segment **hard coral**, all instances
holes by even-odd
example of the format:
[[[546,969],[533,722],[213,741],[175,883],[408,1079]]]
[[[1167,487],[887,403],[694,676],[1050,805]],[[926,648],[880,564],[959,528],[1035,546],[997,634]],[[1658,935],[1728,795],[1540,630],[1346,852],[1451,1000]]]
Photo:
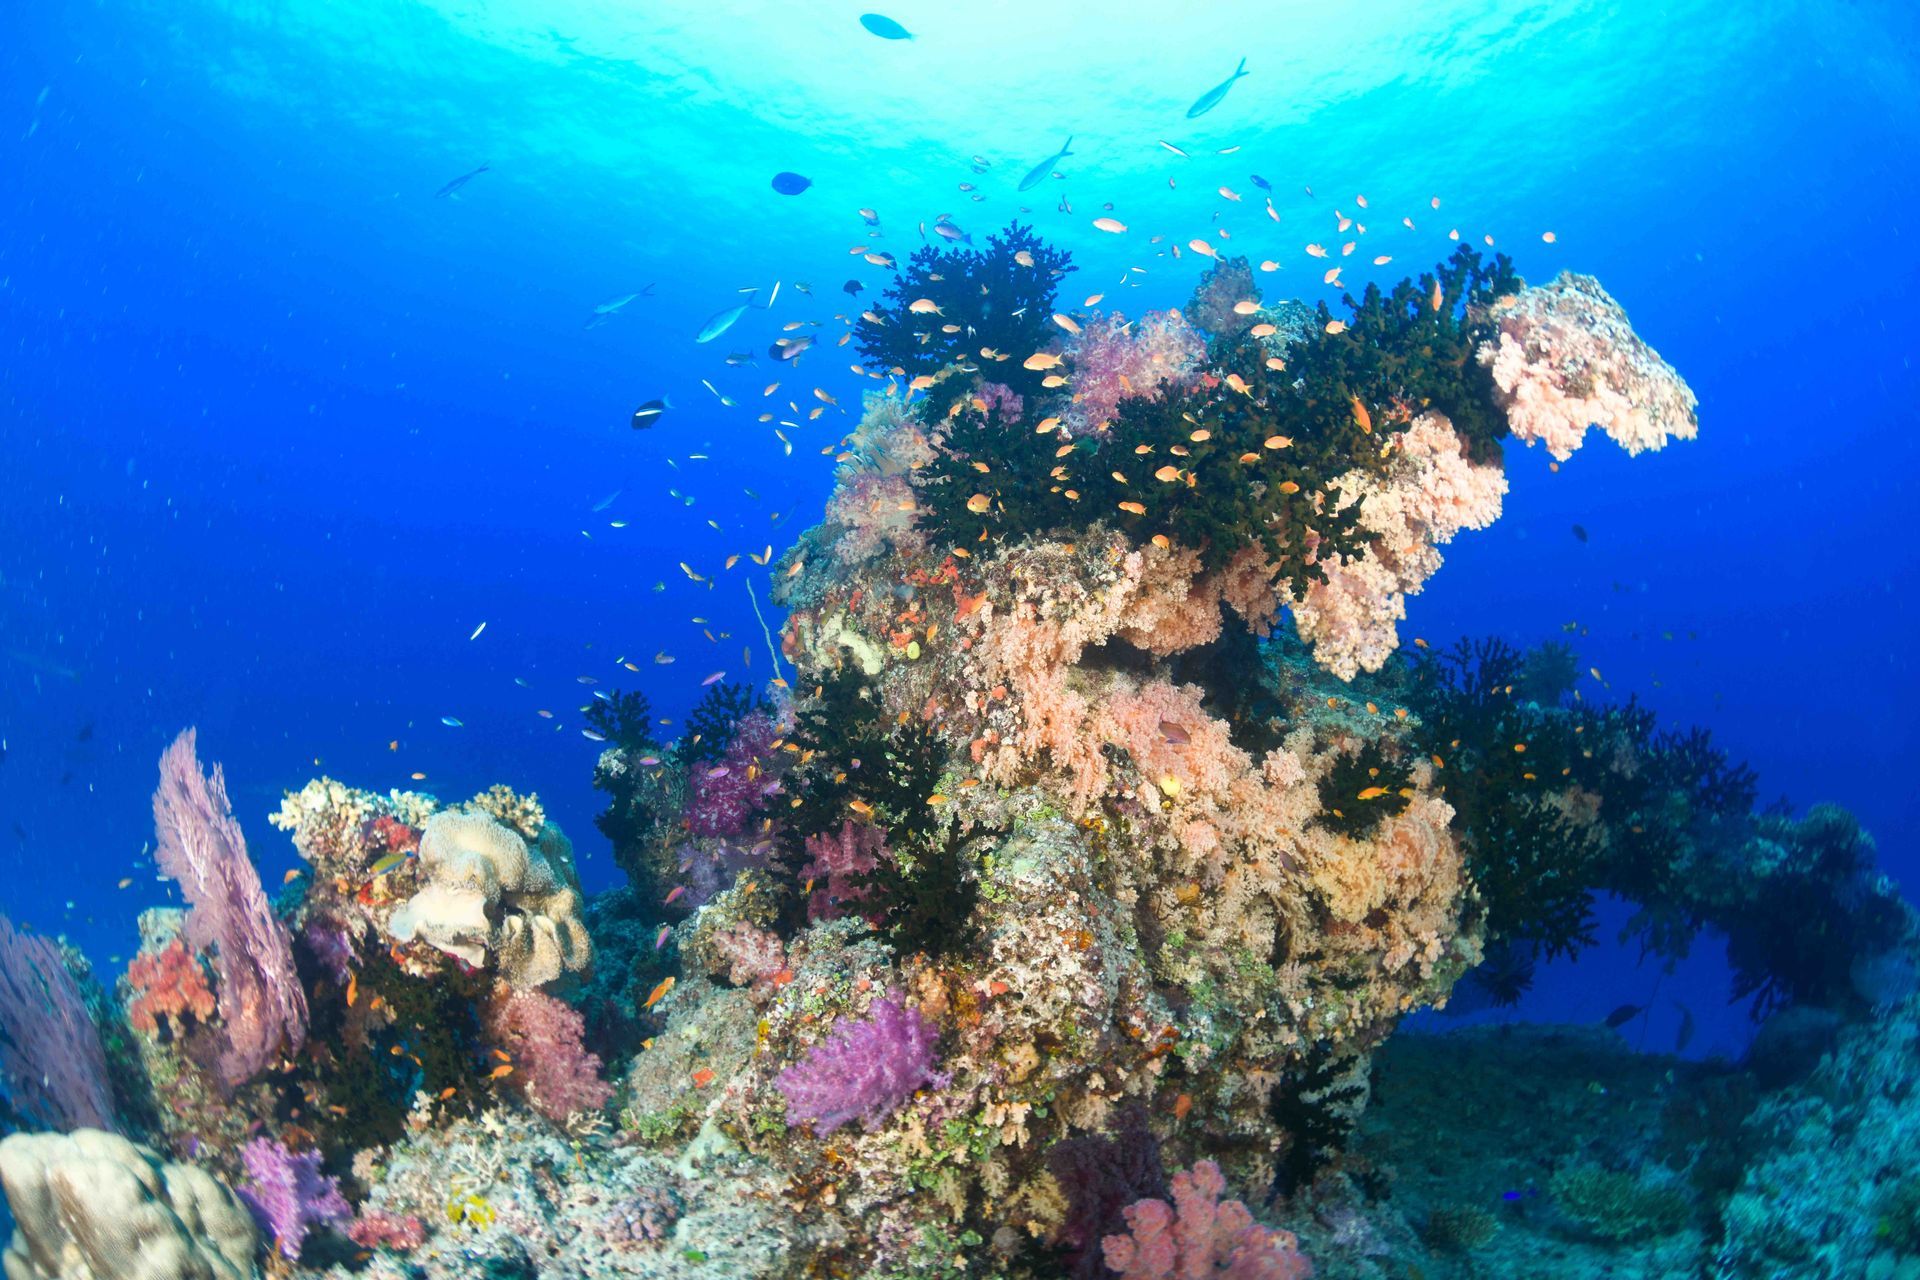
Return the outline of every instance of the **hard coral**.
[[[1300,1253],[1293,1234],[1257,1225],[1242,1201],[1219,1199],[1227,1185],[1216,1163],[1204,1160],[1173,1176],[1172,1205],[1160,1199],[1142,1199],[1125,1210],[1129,1232],[1105,1237],[1103,1244],[1106,1261],[1125,1280],[1304,1280],[1314,1272],[1310,1261]]]

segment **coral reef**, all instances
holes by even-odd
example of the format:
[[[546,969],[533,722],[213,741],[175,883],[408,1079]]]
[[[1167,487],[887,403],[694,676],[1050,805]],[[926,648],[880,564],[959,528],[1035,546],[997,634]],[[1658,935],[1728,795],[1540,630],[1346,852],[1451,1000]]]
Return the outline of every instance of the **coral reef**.
[[[1692,396],[1591,280],[1524,287],[1507,261],[1462,250],[1432,271],[1331,307],[1262,301],[1245,259],[1218,262],[1183,312],[1053,319],[1067,257],[1017,226],[978,249],[922,249],[855,329],[865,359],[894,376],[841,445],[825,523],[800,537],[775,570],[791,684],[710,686],[671,742],[640,690],[598,697],[587,712],[605,833],[629,884],[584,902],[569,843],[534,797],[496,786],[462,803],[312,780],[272,815],[306,867],[270,902],[189,732],[167,753],[156,808],[163,868],[182,882],[191,909],[148,912],[116,1006],[69,955],[0,923],[0,1054],[17,1122],[124,1126],[178,1162],[93,1131],[0,1143],[0,1171],[20,1218],[9,1278],[98,1277],[111,1250],[135,1250],[142,1277],[325,1274],[366,1279],[875,1276],[883,1280],[1197,1277],[1631,1275],[1888,1275],[1920,1238],[1912,1091],[1920,933],[1856,821],[1833,807],[1755,812],[1756,780],[1699,733],[1660,731],[1644,707],[1581,701],[1572,649],[1482,642],[1399,655],[1398,624],[1454,537],[1500,516],[1507,435],[1568,455],[1591,421],[1635,453],[1694,433]],[[1632,903],[1628,935],[1664,962],[1715,928],[1763,1033],[1739,1067],[1629,1055],[1610,1029],[1400,1035],[1415,1012],[1517,1001],[1537,967],[1593,942],[1596,898]],[[57,1202],[95,1184],[118,1216],[93,1224]]]

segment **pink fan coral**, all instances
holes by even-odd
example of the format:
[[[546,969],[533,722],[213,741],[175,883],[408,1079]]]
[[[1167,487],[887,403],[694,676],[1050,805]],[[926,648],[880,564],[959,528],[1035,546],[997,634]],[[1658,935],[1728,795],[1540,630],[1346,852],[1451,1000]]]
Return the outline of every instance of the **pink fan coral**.
[[[1398,452],[1386,475],[1376,479],[1358,471],[1339,478],[1339,510],[1361,501],[1359,524],[1371,540],[1359,557],[1326,564],[1326,580],[1312,584],[1293,612],[1300,636],[1313,646],[1317,663],[1347,680],[1361,670],[1376,671],[1397,646],[1397,623],[1405,617],[1405,596],[1418,592],[1443,562],[1438,548],[1462,530],[1484,528],[1499,517],[1507,484],[1500,466],[1475,464],[1466,457],[1462,442],[1445,416],[1432,412],[1421,415],[1399,438]]]
[[[181,733],[162,756],[160,783],[152,799],[157,838],[156,864],[163,873],[178,881],[191,907],[185,923],[185,940],[192,950],[214,955],[222,1044],[217,1063],[221,1080],[231,1088],[256,1075],[279,1052],[296,1050],[305,1039],[309,1010],[294,964],[289,933],[270,907],[228,799],[220,766],[203,776],[195,749],[195,731],[190,728]]]
[[[1669,438],[1692,439],[1697,433],[1696,398],[1674,369],[1632,331],[1624,310],[1592,277],[1564,273],[1545,286],[1528,288],[1493,309],[1500,334],[1477,351],[1478,362],[1489,367],[1514,436],[1529,443],[1541,440],[1555,458],[1564,460],[1579,448],[1589,425],[1597,425],[1631,454],[1662,448]]]
[[[1240,1200],[1219,1201],[1227,1185],[1216,1163],[1203,1159],[1190,1170],[1173,1175],[1173,1205],[1158,1199],[1142,1199],[1124,1210],[1129,1232],[1105,1237],[1102,1243],[1107,1265],[1128,1280],[1305,1280],[1313,1274],[1312,1262],[1300,1253],[1293,1234],[1260,1226]]]

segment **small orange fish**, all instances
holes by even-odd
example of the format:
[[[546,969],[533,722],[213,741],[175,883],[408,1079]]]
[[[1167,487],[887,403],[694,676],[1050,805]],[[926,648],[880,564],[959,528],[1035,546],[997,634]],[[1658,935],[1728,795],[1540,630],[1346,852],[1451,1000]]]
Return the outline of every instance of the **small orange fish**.
[[[1145,506],[1139,502],[1129,501],[1123,501],[1117,504],[1120,509],[1138,516],[1143,516],[1147,513]]]
[[[438,1096],[439,1100],[444,1101],[450,1099],[456,1095],[457,1091],[455,1087],[450,1086],[443,1089]]]
[[[1388,788],[1376,785],[1361,790],[1357,796],[1357,800],[1367,801],[1379,798],[1388,793]]]
[[[1190,1112],[1192,1105],[1192,1100],[1190,1094],[1182,1093],[1175,1098],[1172,1108],[1176,1121],[1183,1120]]]
[[[1306,245],[1305,252],[1310,256],[1322,258],[1327,257],[1327,250],[1322,246],[1316,243]]]
[[[1358,396],[1352,396],[1350,400],[1353,419],[1363,432],[1371,433],[1373,424],[1370,413]]]
[[[1440,283],[1436,278],[1432,288],[1429,300],[1432,311],[1437,313],[1443,308],[1443,296]]]
[[[352,973],[349,978],[346,993],[346,1003],[351,1008],[357,1001],[357,973]]]
[[[1328,322],[1325,326],[1325,332],[1330,335],[1338,335],[1344,333],[1348,327],[1344,321],[1336,319]]]
[[[499,1080],[510,1076],[515,1068],[510,1064],[503,1064],[494,1068],[486,1075],[489,1080]]]
[[[676,984],[676,978],[670,975],[653,988],[643,1005],[643,1009],[649,1009],[668,994]]]

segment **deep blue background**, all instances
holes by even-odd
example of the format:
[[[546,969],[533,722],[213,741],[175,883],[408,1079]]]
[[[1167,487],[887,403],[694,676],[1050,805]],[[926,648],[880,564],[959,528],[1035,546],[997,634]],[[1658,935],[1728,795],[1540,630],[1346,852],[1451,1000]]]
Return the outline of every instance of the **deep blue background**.
[[[880,211],[884,248],[904,259],[938,212],[985,233],[1022,207],[1082,263],[1062,300],[1099,292],[1129,313],[1182,301],[1204,263],[1165,247],[1226,228],[1240,250],[1286,264],[1260,281],[1272,296],[1320,296],[1320,266],[1300,252],[1365,191],[1370,229],[1347,277],[1388,279],[1444,256],[1446,228],[1494,236],[1534,280],[1566,267],[1598,275],[1701,396],[1701,439],[1631,461],[1600,439],[1553,475],[1539,451],[1514,450],[1506,519],[1456,544],[1406,629],[1435,643],[1486,631],[1531,644],[1578,622],[1584,660],[1676,722],[1702,722],[1760,771],[1765,793],[1847,804],[1880,835],[1885,865],[1911,880],[1916,867],[1915,512],[1920,46],[1906,5],[1512,4],[1211,5],[1200,16],[1129,4],[897,5],[915,41],[882,43],[857,26],[858,6],[288,3],[179,2],[6,6],[0,33],[0,907],[108,956],[126,955],[137,909],[168,897],[143,859],[156,757],[173,732],[197,722],[272,883],[294,858],[265,820],[282,790],[322,771],[368,787],[418,784],[458,798],[497,780],[539,792],[582,849],[590,886],[611,883],[578,715],[589,689],[641,683],[666,717],[682,714],[707,673],[768,674],[734,554],[781,547],[820,514],[843,414],[806,419],[819,386],[857,413],[854,355],[824,343],[792,369],[770,365],[763,349],[793,319],[837,335],[849,274],[878,287],[860,206]],[[1594,1017],[1651,981],[1601,956],[1534,1002],[1540,1015]],[[707,347],[690,340],[708,315],[781,279],[780,302]],[[1700,986],[1701,1048],[1734,1043],[1740,1023]],[[1065,177],[1021,198],[1014,183],[1072,132]],[[1245,53],[1251,74],[1198,122],[1183,112]],[[666,392],[677,406],[651,433],[627,429],[634,404]],[[654,292],[591,330],[592,307],[652,283]],[[1263,217],[1249,173],[1272,180],[1281,223]],[[816,179],[795,199],[767,187],[781,168]],[[455,199],[433,192],[478,164],[492,165]],[[760,410],[797,422],[789,457]],[[1127,235],[1092,231],[1110,201]],[[727,350],[761,352],[758,367],[726,367]]]

